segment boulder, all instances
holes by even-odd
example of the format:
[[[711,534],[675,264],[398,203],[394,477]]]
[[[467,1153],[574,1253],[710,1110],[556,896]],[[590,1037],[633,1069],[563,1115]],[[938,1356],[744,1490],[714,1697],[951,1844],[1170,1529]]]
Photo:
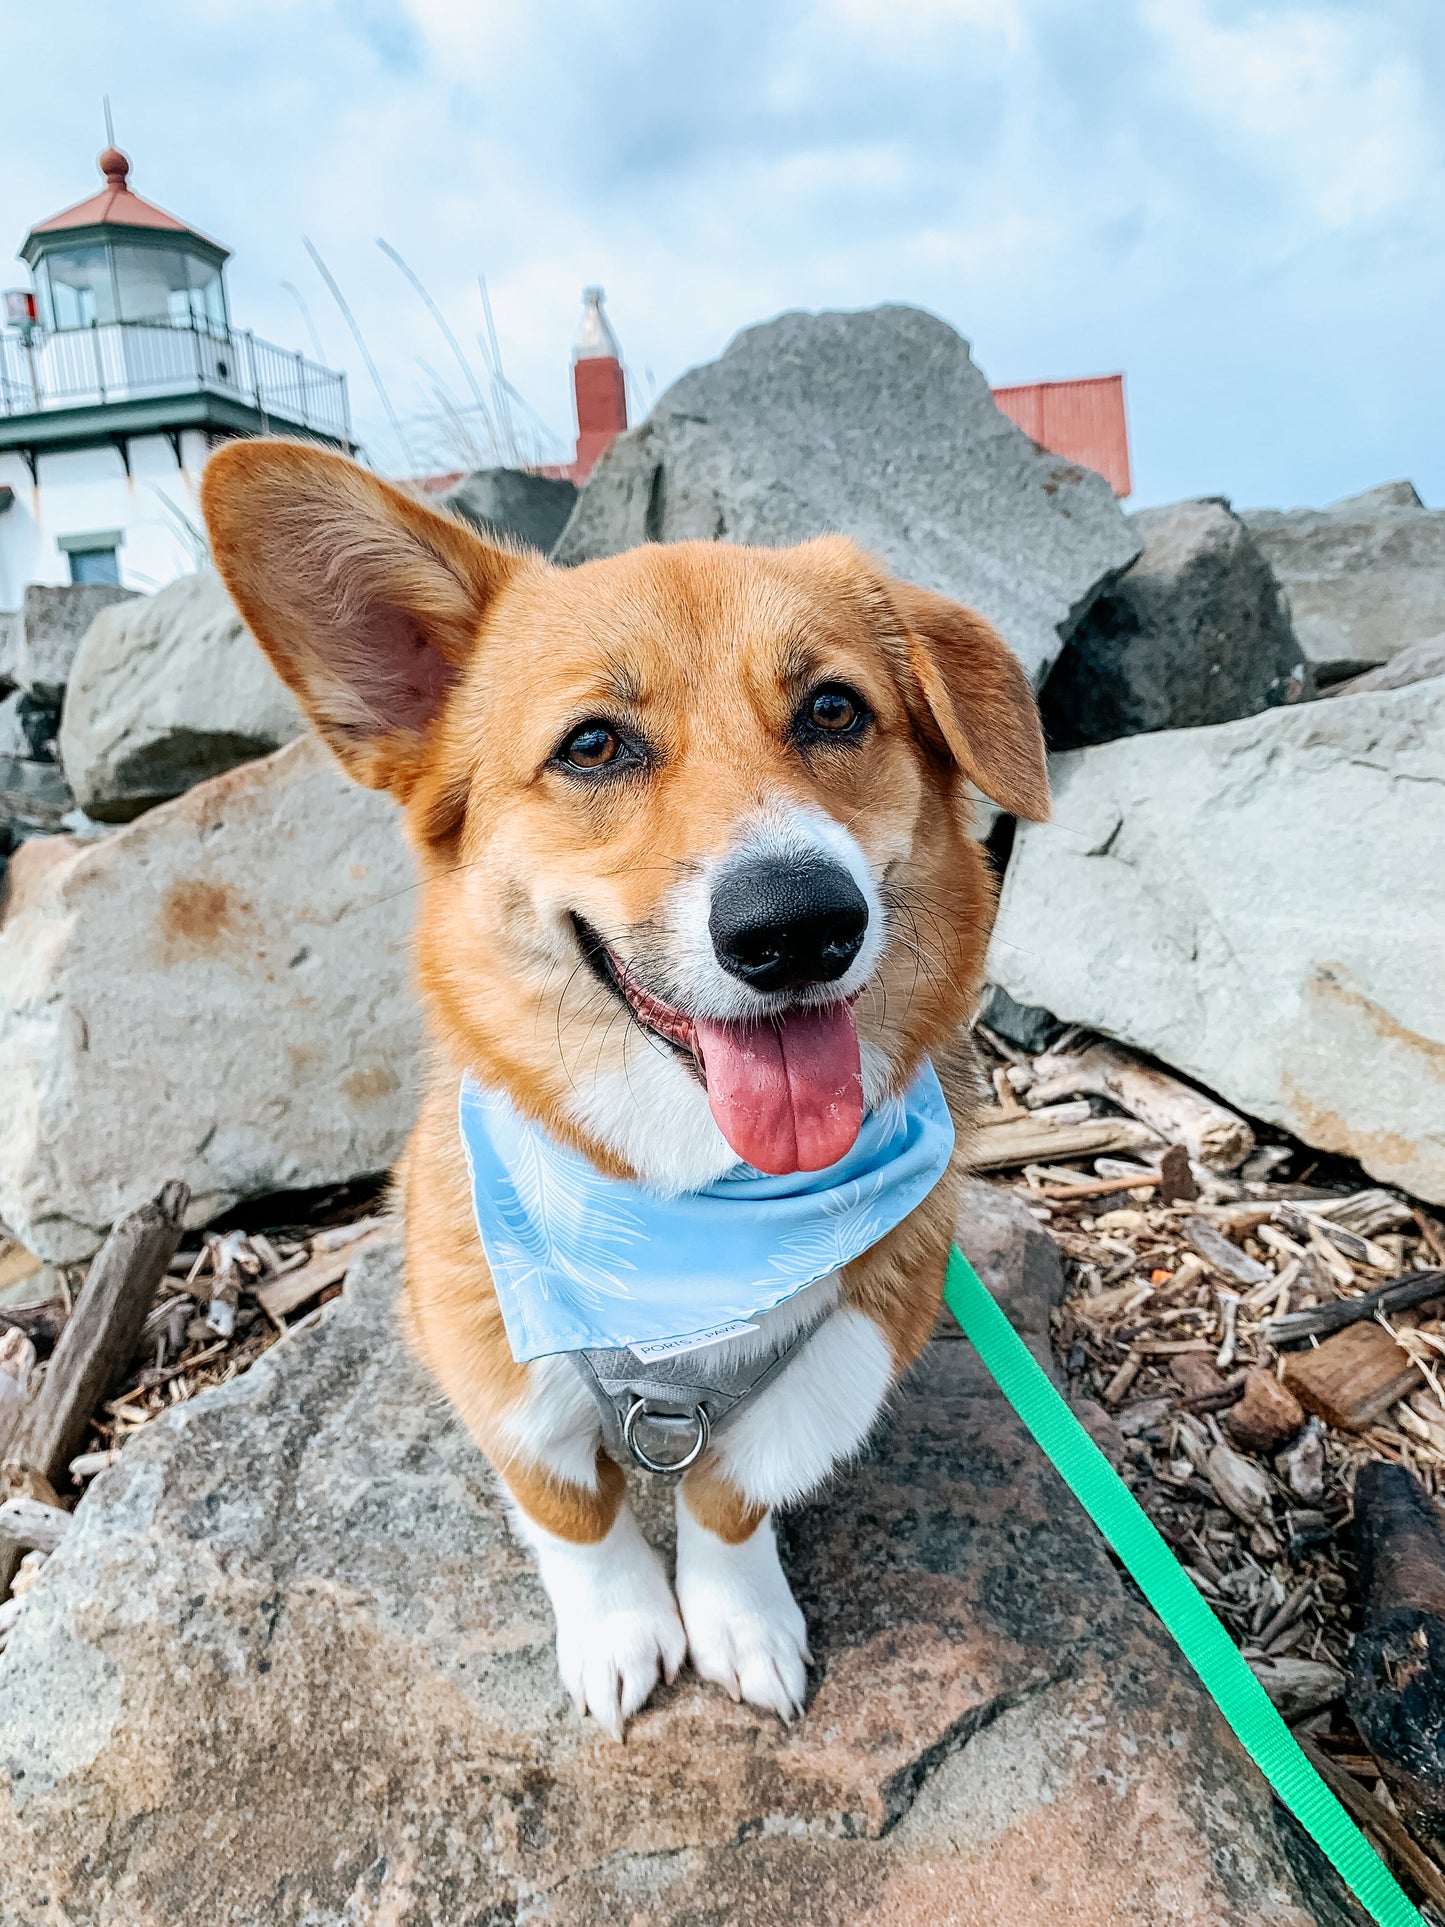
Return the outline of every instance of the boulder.
[[[0,686],[15,685],[49,706],[60,705],[76,652],[92,621],[103,609],[135,597],[135,592],[107,584],[56,585],[27,585],[18,618],[0,627]]]
[[[17,757],[28,758],[32,753],[29,735],[22,720],[21,707],[27,700],[23,692],[14,690],[0,701],[0,757]]]
[[[19,843],[8,860],[0,896],[0,932],[14,918],[18,917],[40,897],[47,879],[58,867],[68,863],[82,846],[75,833],[60,833],[33,837]]]
[[[806,1712],[790,1729],[684,1674],[633,1723],[624,1748],[575,1716],[556,1673],[546,1598],[509,1530],[493,1478],[452,1412],[404,1350],[393,1319],[398,1261],[385,1247],[362,1258],[342,1300],[242,1377],[157,1419],[90,1488],[63,1543],[26,1596],[5,1654],[0,1702],[0,1919],[86,1921],[90,1927],[160,1927],[184,1919],[238,1927],[453,1922],[585,1927],[611,1920],[660,1927],[976,1927],[1067,1919],[1076,1927],[1343,1927],[1351,1918],[1337,1886],[1275,1808],[1265,1785],[962,1344],[933,1347],[872,1452],[783,1522],[780,1539],[816,1654]],[[670,1490],[660,1480],[639,1495],[644,1526],[665,1546]]]
[[[1386,663],[1334,686],[1325,693],[1330,697],[1407,687],[1419,682],[1445,676],[1445,632],[1408,645]]]
[[[518,469],[493,468],[474,471],[441,498],[441,505],[477,528],[484,535],[509,539],[546,554],[553,549],[572,511],[578,492],[574,482]]]
[[[320,1186],[386,1170],[401,1147],[411,1116],[419,1024],[408,985],[407,944],[415,898],[397,810],[388,799],[351,784],[310,736],[216,779],[58,862],[0,934],[0,1213],[31,1250],[54,1262],[75,1262],[93,1253],[112,1220],[175,1176],[191,1186],[191,1223],[202,1223],[247,1195]]]
[[[1128,521],[1144,542],[1143,553],[1122,578],[1098,598],[1068,643],[1042,691],[1041,704],[1047,738],[1054,748],[1073,749],[1138,733],[1230,721],[1313,693],[1313,682],[1271,570],[1244,525],[1222,498],[1208,498],[1135,513]]]
[[[1048,1049],[1066,1028],[1047,1010],[1041,1007],[1019,1005],[999,984],[985,984],[980,1001],[979,1016],[988,1027],[1017,1048],[1030,1054],[1037,1054]]]
[[[58,738],[60,723],[60,706],[41,702],[27,693],[17,690],[7,703],[14,702],[14,722],[24,747],[22,752],[35,760],[53,762],[58,761]]]
[[[91,817],[104,821],[129,821],[146,809],[236,765],[267,754],[300,735],[307,725],[297,704],[243,624],[218,576],[210,570],[176,580],[155,594],[105,610],[94,620],[75,657],[65,702],[60,735],[61,758],[78,801]]]
[[[1410,480],[1400,480],[1376,486],[1341,499],[1331,505],[1332,512],[1367,513],[1379,510],[1424,508],[1423,500]]]
[[[688,372],[663,395],[642,425],[615,441],[594,470],[554,553],[560,562],[577,563],[646,542],[709,539],[784,546],[830,530],[847,532],[897,575],[961,600],[992,620],[1038,684],[1090,604],[1132,561],[1141,546],[1101,476],[1046,453],[999,411],[965,341],[936,316],[901,306],[855,313],[789,314],[738,335],[718,361]]]
[[[1284,1128],[1314,1147],[1356,1158],[1376,1177],[1445,1203],[1445,984],[1439,965],[1445,930],[1436,879],[1445,874],[1445,681],[1272,712],[1223,726],[1128,739],[1055,758],[1053,823],[1019,826],[988,963],[991,976],[1022,1004],[1037,1005],[1143,1050],[1211,1089],[1239,1110]]]
[[[21,611],[0,609],[0,696],[11,692],[15,685],[13,672],[17,664],[21,618]]]
[[[1410,483],[1397,483],[1344,499],[1323,510],[1249,511],[1242,518],[1286,593],[1296,635],[1322,682],[1332,682],[1387,661],[1412,643],[1445,631],[1445,513],[1424,508]]]
[[[58,831],[76,806],[59,764],[49,760],[39,760],[29,756],[0,753],[0,825],[6,825],[16,839]]]
[[[1002,1185],[975,1178],[965,1185],[956,1231],[957,1242],[987,1288],[1001,1302],[1007,1302],[1012,1322],[1046,1370],[1058,1380],[1059,1375],[1051,1344],[1050,1315],[1063,1301],[1066,1283],[1060,1247],[1014,1191]],[[938,1336],[943,1340],[962,1336],[957,1323],[945,1309],[940,1318]]]

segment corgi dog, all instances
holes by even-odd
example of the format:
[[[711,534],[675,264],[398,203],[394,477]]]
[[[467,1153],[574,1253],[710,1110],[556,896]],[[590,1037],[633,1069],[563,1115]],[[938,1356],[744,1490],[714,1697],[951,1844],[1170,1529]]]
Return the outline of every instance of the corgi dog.
[[[336,454],[298,443],[248,439],[213,455],[201,491],[216,564],[244,620],[347,773],[397,799],[421,875],[414,964],[431,1047],[417,1122],[397,1174],[405,1221],[405,1319],[410,1341],[499,1475],[553,1606],[559,1669],[575,1705],[614,1735],[687,1657],[701,1677],[788,1721],[804,1707],[809,1644],[776,1549],[771,1511],[800,1501],[866,1441],[894,1385],[926,1345],[938,1314],[977,1075],[967,1037],[993,914],[995,886],[971,827],[971,784],[1011,813],[1041,821],[1050,808],[1043,743],[1031,685],[1000,637],[975,612],[890,577],[843,535],[776,550],[695,542],[651,546],[568,569],[484,538]],[[674,1229],[726,1311],[698,1302],[688,1257],[660,1278],[639,1233],[614,1277],[613,1331],[646,1290],[689,1307],[677,1331],[724,1330],[675,1365],[724,1388],[771,1358],[744,1395],[706,1389],[674,1411],[645,1388],[626,1405],[627,1444],[641,1464],[676,1472],[677,1564],[672,1582],[629,1511],[605,1360],[659,1373],[630,1352],[515,1338],[573,1295],[588,1320],[589,1226],[625,1221],[576,1206],[580,1242],[561,1273],[504,1271],[482,1225],[511,1225],[526,1189],[515,1166],[489,1190],[459,1125],[471,1092],[512,1136],[513,1156],[564,1161],[569,1183]],[[880,1117],[896,1121],[933,1063],[952,1125],[918,1202],[833,1260],[808,1215]],[[787,1212],[817,1275],[783,1298],[728,1272],[734,1229],[765,1238],[769,1212]],[[642,1422],[692,1424],[683,1453],[637,1443]],[[907,1156],[887,1150],[868,1196],[882,1195]]]

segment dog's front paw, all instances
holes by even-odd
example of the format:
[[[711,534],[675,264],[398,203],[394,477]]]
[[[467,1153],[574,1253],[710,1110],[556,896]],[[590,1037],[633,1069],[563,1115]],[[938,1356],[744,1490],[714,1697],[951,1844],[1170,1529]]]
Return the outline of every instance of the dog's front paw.
[[[643,1706],[662,1675],[671,1684],[686,1656],[686,1638],[666,1575],[630,1513],[624,1507],[603,1541],[581,1545],[553,1535],[523,1512],[517,1514],[518,1529],[536,1552],[540,1574],[552,1605],[557,1630],[556,1647],[560,1674],[579,1714],[590,1714],[619,1742],[627,1720]]]
[[[686,1653],[686,1635],[670,1595],[597,1615],[589,1610],[585,1598],[567,1606],[553,1600],[557,1618],[557,1651],[559,1672],[579,1714],[589,1714],[620,1742],[627,1720],[645,1704],[661,1675],[670,1683],[675,1679]]]
[[[722,1686],[732,1695],[790,1722],[803,1710],[808,1660],[806,1625],[779,1564],[771,1517],[765,1518],[746,1541],[730,1546],[693,1519],[684,1498],[679,1495],[677,1592],[693,1666],[700,1676]]]

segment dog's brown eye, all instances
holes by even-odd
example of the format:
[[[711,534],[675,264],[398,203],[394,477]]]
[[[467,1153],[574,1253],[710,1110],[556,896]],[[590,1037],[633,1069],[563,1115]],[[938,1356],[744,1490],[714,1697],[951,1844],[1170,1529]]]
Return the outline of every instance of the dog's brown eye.
[[[568,738],[561,751],[561,760],[577,769],[592,770],[607,766],[617,760],[621,747],[619,737],[606,724],[590,722],[583,725]]]
[[[854,689],[844,684],[828,684],[815,689],[805,701],[794,725],[795,734],[801,746],[827,739],[835,741],[851,741],[860,737],[871,719],[867,705]]]
[[[858,709],[851,696],[843,690],[824,690],[814,697],[809,717],[815,727],[832,732],[850,729],[858,719]]]

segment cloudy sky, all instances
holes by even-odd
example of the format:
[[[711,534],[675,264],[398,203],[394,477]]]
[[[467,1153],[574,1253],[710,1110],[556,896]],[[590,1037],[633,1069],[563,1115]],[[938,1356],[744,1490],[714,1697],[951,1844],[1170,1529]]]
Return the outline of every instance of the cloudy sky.
[[[560,453],[572,432],[567,360],[583,283],[603,282],[639,402],[721,349],[736,329],[785,309],[915,302],[955,324],[994,383],[1124,370],[1139,504],[1221,492],[1243,505],[1318,503],[1402,475],[1445,506],[1445,9],[1437,0],[750,0],[708,10],[657,0],[73,0],[61,7],[0,0],[0,238],[6,259],[29,225],[93,191],[105,93],[138,190],[231,246],[232,315],[289,348],[310,342],[294,284],[333,364],[348,369],[358,427],[379,466],[406,468],[359,355],[302,242],[310,236],[352,304],[419,462],[444,466],[470,392],[444,337],[376,240],[399,249],[442,308],[480,376],[478,272],[487,276],[506,373],[535,413],[532,442]]]

